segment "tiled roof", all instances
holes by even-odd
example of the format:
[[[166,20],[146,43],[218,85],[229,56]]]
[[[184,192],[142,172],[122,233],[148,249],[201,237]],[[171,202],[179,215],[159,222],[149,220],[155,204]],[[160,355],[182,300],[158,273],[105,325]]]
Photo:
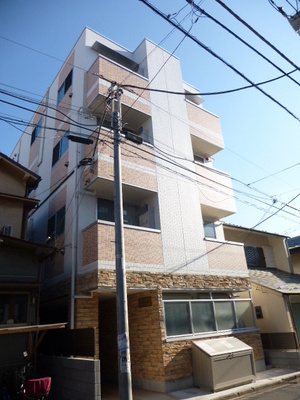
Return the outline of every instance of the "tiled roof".
[[[258,230],[257,229],[249,228],[242,226],[229,223],[223,222],[223,226],[226,228],[231,229],[238,229],[246,232],[247,231],[258,234],[272,236],[276,236],[284,238],[288,238],[288,236],[270,232]]]
[[[300,247],[300,236],[296,236],[298,237],[291,238],[290,237],[287,241],[289,249],[294,249]]]
[[[281,293],[292,294],[300,294],[300,276],[287,273],[276,269],[258,268],[249,268],[249,275],[251,282],[261,285],[270,289],[275,290]]]

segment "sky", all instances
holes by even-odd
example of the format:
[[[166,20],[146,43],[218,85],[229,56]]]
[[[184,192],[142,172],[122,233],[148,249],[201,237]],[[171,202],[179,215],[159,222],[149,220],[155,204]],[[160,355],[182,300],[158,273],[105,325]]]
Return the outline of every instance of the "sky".
[[[197,0],[193,2],[215,19],[232,31],[252,48],[248,47],[210,18],[193,10],[186,0],[148,0],[159,10],[191,33],[203,46],[197,44],[154,12],[140,0],[51,0],[0,0],[0,151],[10,156],[25,127],[13,122],[14,117],[27,123],[31,118],[36,106],[26,101],[21,102],[1,91],[24,96],[40,102],[85,26],[89,27],[133,52],[143,39],[147,38],[180,58],[183,79],[203,93],[204,108],[219,116],[226,149],[214,156],[214,167],[231,174],[238,213],[224,220],[229,223],[292,237],[300,235],[300,72],[296,70],[300,63],[300,37],[285,18],[266,0],[221,0],[229,8],[264,38],[272,44],[272,49],[215,0]],[[289,16],[296,12],[298,0],[274,0]],[[252,85],[273,80],[258,86]],[[23,111],[18,105],[29,109]],[[207,49],[213,52],[217,57],[213,56]],[[229,93],[220,94],[221,90]]]

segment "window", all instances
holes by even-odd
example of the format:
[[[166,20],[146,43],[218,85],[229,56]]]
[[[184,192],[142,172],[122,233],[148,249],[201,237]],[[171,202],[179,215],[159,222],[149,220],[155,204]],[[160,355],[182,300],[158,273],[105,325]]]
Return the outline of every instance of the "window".
[[[103,199],[98,199],[98,219],[107,221],[114,222],[114,202],[109,200]]]
[[[72,84],[72,81],[73,69],[72,69],[61,86],[58,91],[57,100],[57,105],[59,104],[68,90]]]
[[[0,324],[26,324],[28,316],[28,294],[0,294]]]
[[[31,146],[39,135],[40,135],[42,126],[42,118],[41,118],[36,126],[32,132],[31,139]]]
[[[263,248],[259,247],[244,246],[244,248],[247,264],[248,267],[266,267],[266,265]]]
[[[174,302],[165,303],[165,314],[167,315],[166,322],[166,327],[168,336],[175,336],[187,334],[192,334],[191,325],[191,319],[189,305],[187,301],[180,302],[172,301]]]
[[[180,293],[167,293],[163,294],[166,332],[168,337],[177,336],[194,336],[206,334],[216,334],[226,331],[240,331],[246,329],[256,329],[251,299],[245,292],[240,296],[231,292],[182,292]]]
[[[255,308],[256,318],[259,319],[263,319],[262,307],[260,306],[256,306]]]
[[[133,205],[125,204],[123,206],[123,220],[125,225],[141,226],[155,229],[154,228],[154,219],[151,214],[152,208],[148,206],[141,207]],[[101,220],[113,222],[115,221],[114,214],[114,201],[98,198],[98,214],[97,219]]]
[[[216,239],[216,237],[215,224],[212,222],[204,222],[204,232],[205,238],[212,238]]]
[[[48,221],[48,226],[47,233],[48,237],[55,238],[59,236],[64,233],[65,223],[65,206],[64,206],[54,214]]]
[[[69,130],[61,139],[56,145],[53,149],[52,162],[52,167],[56,164],[59,159],[65,154],[68,149],[69,143],[68,137],[69,135]]]

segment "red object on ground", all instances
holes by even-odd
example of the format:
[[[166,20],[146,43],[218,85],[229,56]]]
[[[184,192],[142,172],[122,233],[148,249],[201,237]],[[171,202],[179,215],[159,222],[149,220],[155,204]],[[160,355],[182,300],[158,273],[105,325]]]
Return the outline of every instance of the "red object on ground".
[[[49,377],[44,377],[46,378],[32,379],[27,380],[24,386],[23,396],[23,400],[27,399],[25,398],[30,398],[35,399],[49,394],[51,386],[51,378]]]

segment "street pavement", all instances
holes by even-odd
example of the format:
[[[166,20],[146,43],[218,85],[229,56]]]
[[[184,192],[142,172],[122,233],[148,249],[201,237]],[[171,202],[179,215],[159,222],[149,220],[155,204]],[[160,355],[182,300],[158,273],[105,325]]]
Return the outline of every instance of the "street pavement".
[[[257,373],[255,382],[213,393],[194,387],[169,393],[160,393],[138,389],[133,389],[133,400],[222,400],[220,399],[226,400],[235,399],[239,397],[256,393],[278,386],[279,387],[287,382],[295,380],[300,377],[300,371],[296,371],[291,369],[283,369],[273,368]],[[119,399],[117,388],[112,388],[102,395],[102,400],[115,400]]]
[[[279,386],[284,383],[294,380],[300,377],[300,371],[296,371],[291,369],[283,369],[273,368],[257,373],[255,382],[213,393],[204,391],[199,388],[193,388],[170,393],[170,399],[191,400],[219,400],[223,399],[225,400],[234,399],[249,394],[258,393],[261,391],[269,389],[272,387]],[[159,398],[153,398],[153,400],[161,400]]]

